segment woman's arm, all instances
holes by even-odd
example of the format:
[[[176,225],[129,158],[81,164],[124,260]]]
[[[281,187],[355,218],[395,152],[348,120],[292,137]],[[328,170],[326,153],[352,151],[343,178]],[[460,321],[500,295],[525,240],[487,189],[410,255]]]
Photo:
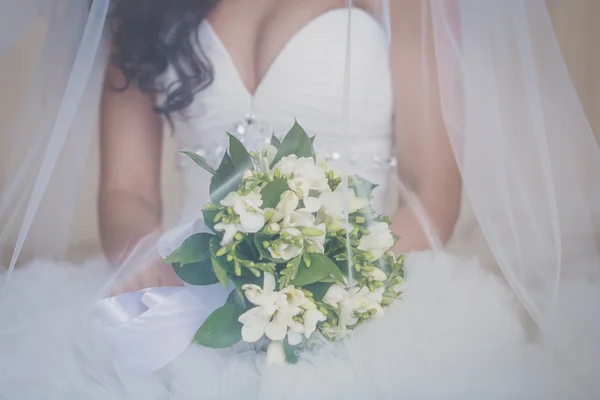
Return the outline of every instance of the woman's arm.
[[[121,72],[111,64],[107,69],[105,86],[103,92],[100,129],[101,169],[99,195],[99,221],[102,244],[107,258],[112,262],[117,262],[125,257],[130,249],[143,237],[159,227],[161,222],[160,172],[162,141],[162,124],[160,118],[153,110],[155,98],[142,92],[133,85],[123,91],[115,91],[112,87],[123,87],[124,78]]]
[[[438,239],[444,244],[450,237],[458,217],[461,193],[461,179],[446,131],[441,109],[436,66],[430,23],[422,30],[424,19],[420,1],[408,0],[390,1],[392,29],[391,60],[393,73],[395,96],[395,125],[399,178],[421,204]],[[392,220],[395,232],[402,237],[394,251],[401,253],[426,249],[431,246],[415,212],[404,197],[400,206]]]
[[[160,191],[160,178],[162,147],[162,124],[160,116],[154,111],[155,99],[132,85],[124,91],[115,91],[112,87],[123,87],[123,75],[115,66],[108,65],[102,101],[100,142],[101,156],[101,172],[99,194],[99,222],[102,245],[105,253],[110,262],[117,266],[121,264],[135,245],[145,236],[161,228],[162,218],[162,205]],[[181,285],[180,281],[170,266],[163,263],[157,255],[156,260],[151,260],[148,265],[142,265],[136,275],[114,290],[114,293],[131,292],[148,287]]]

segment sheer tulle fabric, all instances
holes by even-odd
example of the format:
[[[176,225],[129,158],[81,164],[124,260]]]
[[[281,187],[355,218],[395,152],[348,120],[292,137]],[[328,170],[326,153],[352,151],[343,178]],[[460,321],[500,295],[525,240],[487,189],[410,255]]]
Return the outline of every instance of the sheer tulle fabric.
[[[598,319],[600,259],[597,246],[600,197],[600,154],[564,64],[543,1],[451,0],[411,0],[413,9],[419,9],[413,32],[418,32],[418,52],[397,41],[394,33],[406,31],[400,24],[406,1],[384,2],[374,14],[390,37],[391,55],[396,50],[406,72],[419,71],[411,91],[396,93],[398,102],[419,102],[422,112],[407,129],[416,129],[424,136],[436,129],[444,129],[452,146],[463,180],[463,185],[485,238],[509,284],[545,336],[555,345],[564,361],[575,368],[592,390],[600,390],[590,374],[597,370],[600,330]],[[99,94],[108,51],[105,21],[110,1],[95,0],[89,12],[84,1],[57,1],[46,4],[23,3],[23,9],[10,8],[1,15],[14,24],[1,24],[8,32],[0,38],[0,57],[39,14],[47,24],[46,40],[27,104],[14,131],[14,159],[9,170],[11,178],[0,198],[1,246],[15,248],[8,267],[13,270],[23,249],[36,256],[49,254],[62,258],[70,240],[69,231],[79,178],[95,128]],[[155,250],[150,237],[123,266],[122,274],[135,273],[143,257]],[[408,196],[404,199],[411,202],[430,233],[432,244],[438,243],[428,215],[436,212],[420,206],[419,199]],[[344,132],[354,118],[344,101],[340,130]],[[21,132],[33,132],[34,142],[23,143]],[[353,96],[351,80],[346,79],[345,97]],[[355,172],[351,160],[341,159],[346,171]],[[347,62],[353,55],[351,45],[347,49]],[[436,124],[436,115],[441,115],[443,124]],[[400,190],[411,191],[407,181]],[[349,35],[360,35],[349,26]],[[7,273],[3,284],[10,284]]]

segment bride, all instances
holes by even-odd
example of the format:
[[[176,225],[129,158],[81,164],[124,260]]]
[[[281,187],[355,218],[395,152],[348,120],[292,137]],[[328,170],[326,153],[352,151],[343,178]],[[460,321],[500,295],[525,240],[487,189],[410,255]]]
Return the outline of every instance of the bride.
[[[43,110],[53,121],[35,129],[40,141],[23,151],[42,166],[24,162],[2,196],[1,218],[9,217],[2,238],[16,232],[16,249],[3,280],[5,290],[0,310],[0,394],[9,398],[297,398],[412,397],[593,398],[599,391],[593,376],[599,326],[592,307],[599,304],[594,226],[590,222],[600,180],[586,179],[580,171],[600,165],[597,150],[555,43],[543,3],[423,1],[262,0],[180,1],[114,0],[108,18],[111,51],[103,51],[101,36],[109,1],[94,0],[86,26],[66,21],[86,14],[81,5],[52,3],[43,11],[50,15],[49,29],[73,25],[76,52],[66,54],[65,90],[50,85],[61,105]],[[225,151],[225,131],[235,135],[250,149],[265,145],[272,136],[286,133],[296,119],[314,136],[316,148],[341,172],[357,173],[378,184],[372,206],[391,215],[395,232],[402,237],[394,251],[406,255],[406,286],[401,302],[343,342],[325,345],[293,366],[265,367],[263,355],[241,344],[235,351],[217,351],[193,345],[160,370],[142,376],[124,367],[89,314],[98,298],[160,286],[182,285],[148,241],[169,228],[163,222],[160,179],[163,126],[170,129],[179,149],[196,152],[215,166]],[[13,271],[19,253],[58,233],[62,211],[69,212],[77,167],[96,110],[100,110],[101,175],[99,193],[99,218],[103,250],[109,262],[94,259],[82,265],[33,261]],[[457,222],[463,188],[505,279],[473,259],[460,259],[442,250]],[[182,157],[177,159],[182,201],[177,220],[185,222],[201,217],[201,207],[207,196],[210,176]],[[49,34],[48,49],[70,47]],[[60,72],[55,56],[43,60]],[[66,125],[58,122],[72,111]],[[29,182],[18,173],[34,175]]]

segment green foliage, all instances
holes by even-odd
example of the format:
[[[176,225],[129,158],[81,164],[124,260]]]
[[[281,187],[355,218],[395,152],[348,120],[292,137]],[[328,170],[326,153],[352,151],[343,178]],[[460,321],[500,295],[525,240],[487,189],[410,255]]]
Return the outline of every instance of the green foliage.
[[[183,242],[180,248],[171,254],[170,258],[177,262],[172,262],[172,266],[175,272],[182,281],[194,285],[209,285],[219,282],[212,267],[209,249],[209,242],[214,235],[203,233],[199,233],[191,236]]]
[[[241,182],[244,171],[253,168],[253,162],[248,152],[240,141],[232,135],[228,133],[229,139],[229,153],[225,153],[221,163],[211,179],[210,188],[211,201],[215,204],[217,204],[230,193],[237,190]]]
[[[240,316],[246,309],[238,303],[233,301],[227,303],[222,307],[213,312],[205,321],[195,334],[194,342],[205,347],[216,348],[227,348],[232,346],[239,342],[242,338],[241,333],[242,324],[238,320]]]
[[[213,175],[216,173],[216,172],[212,166],[201,156],[195,153],[186,151],[182,151],[180,152],[191,158],[195,163],[208,172]]]
[[[271,165],[274,165],[284,157],[294,154],[298,157],[310,157],[315,159],[315,151],[311,140],[301,126],[295,121],[293,126],[283,140]]]
[[[266,185],[261,191],[262,198],[263,202],[263,208],[275,208],[279,202],[282,194],[289,189],[288,182],[284,179],[276,179]]]
[[[291,282],[292,285],[297,286],[303,286],[326,280],[329,280],[340,283],[344,283],[343,275],[340,270],[332,260],[326,256],[321,254],[312,253],[310,256],[310,267],[307,267],[305,263],[301,262],[295,278]]]

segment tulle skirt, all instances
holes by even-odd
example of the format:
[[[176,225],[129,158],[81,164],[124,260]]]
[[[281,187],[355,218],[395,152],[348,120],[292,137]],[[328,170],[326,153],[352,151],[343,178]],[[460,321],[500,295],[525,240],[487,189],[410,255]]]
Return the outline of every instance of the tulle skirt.
[[[484,269],[474,260],[462,260],[450,255],[425,252],[406,257],[406,288],[401,301],[386,310],[385,315],[357,329],[351,338],[332,344],[325,344],[313,353],[303,354],[296,365],[266,366],[264,356],[243,346],[232,350],[214,350],[193,345],[169,365],[156,373],[140,376],[127,370],[114,358],[110,347],[86,321],[97,292],[111,272],[103,260],[93,260],[81,265],[60,264],[36,260],[14,273],[0,312],[0,399],[23,399],[307,399],[402,398],[547,399],[586,398],[565,368],[536,333],[519,304],[499,275]]]

